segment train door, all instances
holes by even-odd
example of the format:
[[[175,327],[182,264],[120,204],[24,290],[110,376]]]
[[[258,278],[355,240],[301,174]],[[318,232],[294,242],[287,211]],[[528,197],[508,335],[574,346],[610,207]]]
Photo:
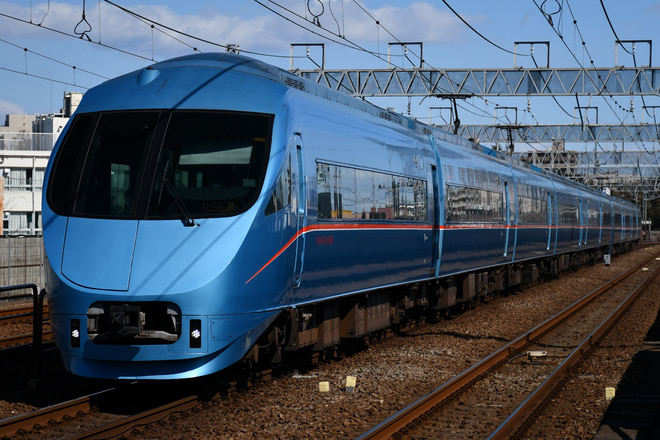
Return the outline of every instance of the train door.
[[[440,192],[439,179],[437,167],[434,164],[431,168],[432,174],[433,202],[433,215],[432,220],[433,224],[432,235],[433,239],[432,241],[433,245],[432,256],[432,266],[434,270],[434,274],[437,278],[439,274],[440,252]]]
[[[511,223],[510,208],[510,204],[509,187],[508,182],[504,181],[504,199],[505,231],[504,237],[505,236],[503,257],[507,258],[509,251],[509,243],[511,232]]]
[[[304,170],[302,134],[295,132],[294,137],[296,148],[296,164],[293,175],[293,206],[296,217],[297,226],[296,243],[295,242],[296,253],[293,278],[293,287],[296,288],[300,287],[302,278],[304,258],[305,240],[304,230],[307,225],[307,213],[306,190]]]
[[[626,211],[624,210],[622,210],[621,215],[621,241],[625,241],[626,235],[626,226],[627,228],[626,221]]]
[[[551,249],[552,240],[553,224],[554,215],[553,202],[553,195],[549,192],[547,194],[547,204],[548,208],[547,211],[548,231],[547,252],[551,252],[554,251],[554,245]]]
[[[510,249],[511,260],[515,262],[518,234],[518,210],[517,199],[516,176],[511,167],[512,175],[512,185],[508,188],[507,195],[508,202],[510,209],[507,213],[507,222],[510,226],[509,230],[513,229],[513,232],[510,236],[510,240],[506,243],[511,244]]]
[[[584,199],[584,211],[583,209],[584,216],[584,235],[583,244],[586,246],[588,243],[590,225],[589,206],[588,200]]]
[[[585,242],[585,234],[586,230],[585,226],[585,222],[586,214],[585,216],[586,201],[582,197],[580,193],[578,201],[578,217],[579,235],[578,246],[581,247]]]
[[[440,154],[437,147],[435,138],[430,135],[430,142],[435,156],[436,164],[431,166],[431,171],[433,182],[433,244],[432,261],[435,278],[439,276],[442,257],[442,245],[443,237],[442,222],[444,218],[444,209],[442,193],[443,188],[442,179]]]
[[[599,245],[602,241],[603,223],[603,209],[602,204],[599,200],[599,217],[598,228],[599,232],[598,237],[598,241]]]

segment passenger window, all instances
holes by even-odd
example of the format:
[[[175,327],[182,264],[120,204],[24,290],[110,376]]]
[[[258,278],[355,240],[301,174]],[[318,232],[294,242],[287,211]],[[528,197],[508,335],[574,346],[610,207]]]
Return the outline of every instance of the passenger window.
[[[317,167],[318,219],[378,220],[427,221],[428,217],[427,194],[427,182],[420,179],[343,166],[326,164],[318,162]]]

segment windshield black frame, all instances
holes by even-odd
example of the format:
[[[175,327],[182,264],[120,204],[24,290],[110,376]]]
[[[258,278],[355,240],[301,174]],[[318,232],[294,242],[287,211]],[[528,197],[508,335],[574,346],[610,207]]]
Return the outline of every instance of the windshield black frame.
[[[196,218],[226,217],[237,215],[249,209],[256,201],[263,185],[269,158],[274,115],[258,113],[212,110],[128,110],[76,114],[55,158],[48,183],[47,202],[54,212],[63,216],[128,219],[180,219],[190,226]]]

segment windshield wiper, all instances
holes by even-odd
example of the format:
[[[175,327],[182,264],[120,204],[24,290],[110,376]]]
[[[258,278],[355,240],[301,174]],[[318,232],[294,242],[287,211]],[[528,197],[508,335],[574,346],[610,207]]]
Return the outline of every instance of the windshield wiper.
[[[161,186],[158,201],[160,205],[162,195],[162,191],[164,187],[165,187],[170,195],[173,199],[182,217],[182,221],[186,227],[200,226],[198,225],[200,224],[196,222],[186,207],[185,204],[180,196],[177,192],[174,186],[170,180],[167,176],[167,171],[169,164],[169,159],[164,168],[163,172],[163,176],[161,182]]]

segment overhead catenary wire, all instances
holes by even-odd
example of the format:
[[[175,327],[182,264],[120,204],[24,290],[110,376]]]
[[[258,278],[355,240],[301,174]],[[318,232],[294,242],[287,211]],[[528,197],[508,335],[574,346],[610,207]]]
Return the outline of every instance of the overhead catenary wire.
[[[404,43],[383,25],[379,19],[378,19],[356,0],[352,1],[372,20],[378,25],[377,29],[382,28],[399,44],[404,45]],[[419,55],[415,53],[412,49],[408,48],[409,53],[410,52],[420,60],[422,64],[428,65],[430,69],[437,69],[425,60]],[[460,105],[454,102],[455,108],[460,108],[476,116],[480,116],[475,113]],[[491,117],[491,115],[487,113],[478,107],[473,104],[470,104],[478,110],[484,112],[483,117]],[[476,98],[481,99],[487,104],[487,101],[483,97],[479,96],[475,96]],[[404,56],[411,64],[415,64],[405,55]]]
[[[0,67],[0,70],[21,75],[23,75],[37,79],[48,81],[64,85],[67,85],[83,89],[89,89],[90,87],[83,86],[79,84],[69,82],[52,78],[34,74],[28,72],[24,72],[4,67]]]
[[[336,34],[326,28],[317,25],[318,30],[308,28],[270,7],[259,0],[253,0],[258,4],[273,13],[293,24],[321,38],[338,44],[342,46],[369,54],[385,62],[380,53],[369,50],[343,36]],[[282,5],[272,0],[265,0],[270,3],[303,21],[314,24],[305,17]],[[325,35],[318,31],[319,29],[327,34]]]
[[[197,36],[191,34],[177,29],[173,27],[159,22],[137,13],[127,8],[117,4],[109,0],[102,0],[106,3],[134,17],[142,20],[150,25],[154,25],[167,30],[197,41],[227,50],[229,46],[218,43],[208,39]],[[287,58],[290,56],[271,54],[241,49],[242,52],[267,57]],[[198,50],[196,47],[192,49]]]
[[[90,71],[68,63],[59,60],[29,49],[16,44],[4,39],[0,38],[0,42],[4,43],[13,47],[23,50],[24,52],[33,54],[37,56],[56,63],[64,66],[69,67],[88,74],[104,79],[109,79],[109,77]]]
[[[555,27],[552,20],[547,20],[553,30],[558,36],[569,53],[578,64],[582,70],[586,72],[586,69],[573,51],[566,42],[562,34]],[[585,42],[574,15],[571,9],[568,0],[566,3],[573,19],[573,23],[580,38],[582,43],[582,45],[590,59],[590,64],[595,68],[595,64],[589,52]],[[623,109],[609,92],[605,83],[599,73],[596,74],[608,96],[622,109]],[[545,16],[548,15],[537,2],[537,0],[533,0],[540,12]],[[610,108],[615,116],[622,123],[623,123],[607,100],[604,101]],[[587,79],[591,81],[595,88],[599,86],[594,83],[593,78],[589,75],[585,75]]]
[[[634,119],[636,119],[632,109],[628,110],[621,106],[608,90],[606,84],[600,74],[601,73],[597,73],[597,77],[607,95],[603,96],[605,104],[610,108],[614,117],[618,119],[620,124],[624,125],[625,117],[621,119],[607,98],[609,97],[620,109],[624,111]],[[570,54],[582,69],[586,72],[586,69],[565,41],[563,36],[555,27],[552,20],[548,18],[546,13],[542,8],[545,0],[541,6],[538,5],[537,0],[533,0],[536,6],[547,19],[548,23],[564,45]],[[566,4],[573,20],[573,24],[581,41],[581,44],[589,59],[591,66],[595,68],[595,63],[589,51],[570,4],[569,0],[566,0]],[[618,38],[603,4],[601,3],[605,14],[617,41],[621,41]],[[641,146],[638,150],[649,152],[645,144],[642,141]],[[655,165],[659,166],[657,155],[653,155],[655,161]],[[596,141],[596,146],[605,152],[605,149]],[[595,87],[594,81],[590,75],[586,75]],[[641,145],[635,141],[635,145]]]
[[[10,19],[45,30],[67,37],[72,38],[79,40],[79,37],[70,33],[57,29],[46,26],[33,23],[27,20],[4,13],[0,11],[0,17],[4,17]],[[127,55],[149,61],[151,60],[148,57],[123,49],[110,45],[99,42],[89,41],[81,40],[88,43],[95,44],[102,47]]]
[[[616,42],[621,44],[621,48],[626,52],[632,56],[633,62],[634,67],[637,67],[636,57],[634,51],[632,52],[627,49],[619,38],[608,13],[603,0],[600,0],[601,7],[606,18],[610,28],[616,40]],[[643,108],[646,108],[646,104],[643,94],[641,97]],[[648,113],[648,109],[646,109],[647,115],[652,116]]]
[[[446,0],[442,0],[449,10],[471,30],[480,37],[487,42],[497,48],[507,53],[515,55],[519,55],[528,56],[527,54],[518,54],[515,52],[506,49],[493,42],[489,39],[480,33],[452,8]]]

